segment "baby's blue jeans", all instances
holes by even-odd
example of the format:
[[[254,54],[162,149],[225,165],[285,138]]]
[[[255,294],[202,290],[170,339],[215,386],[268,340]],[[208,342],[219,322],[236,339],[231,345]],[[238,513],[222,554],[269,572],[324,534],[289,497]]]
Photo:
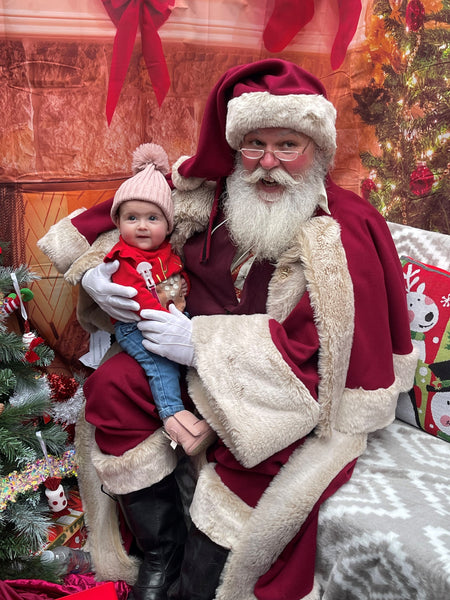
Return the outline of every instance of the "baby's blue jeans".
[[[179,365],[168,359],[152,353],[145,349],[142,343],[143,337],[136,323],[130,323],[116,322],[114,326],[116,338],[122,349],[135,359],[143,368],[148,378],[153,397],[154,402],[158,410],[160,418],[164,419],[184,409],[181,398],[179,377],[180,379],[180,372]]]

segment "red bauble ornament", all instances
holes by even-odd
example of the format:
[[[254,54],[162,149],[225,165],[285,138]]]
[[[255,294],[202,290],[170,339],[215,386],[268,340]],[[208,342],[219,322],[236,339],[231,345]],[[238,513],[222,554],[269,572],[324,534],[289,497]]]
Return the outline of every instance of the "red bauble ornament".
[[[405,16],[407,27],[408,25],[409,30],[416,32],[423,26],[425,19],[425,10],[423,4],[418,0],[411,0],[408,4],[406,8],[406,12]]]
[[[421,196],[429,193],[432,187],[434,180],[434,175],[431,170],[427,167],[425,162],[419,162],[415,170],[411,173],[410,180],[410,188],[412,193],[417,196]]]
[[[361,192],[362,196],[365,200],[369,200],[370,194],[372,191],[376,190],[376,185],[374,181],[370,178],[367,178],[362,182],[361,187]]]
[[[65,375],[49,374],[47,378],[51,391],[51,399],[60,402],[70,399],[74,395],[78,388],[79,384],[73,377],[69,377]]]

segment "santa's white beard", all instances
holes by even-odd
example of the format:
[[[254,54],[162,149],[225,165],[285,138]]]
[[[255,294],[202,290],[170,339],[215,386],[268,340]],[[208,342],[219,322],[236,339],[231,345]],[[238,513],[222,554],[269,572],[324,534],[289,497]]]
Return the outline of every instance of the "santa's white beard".
[[[264,259],[275,261],[290,247],[297,233],[300,224],[310,218],[314,213],[318,204],[323,187],[324,177],[323,171],[318,164],[312,166],[298,181],[294,181],[283,169],[270,170],[271,177],[285,186],[279,194],[265,193],[256,188],[256,182],[267,173],[263,170],[249,174],[243,168],[239,158],[235,170],[227,179],[227,197],[224,204],[224,209],[227,220],[227,226],[233,241],[237,245],[239,253],[249,250],[260,260]]]

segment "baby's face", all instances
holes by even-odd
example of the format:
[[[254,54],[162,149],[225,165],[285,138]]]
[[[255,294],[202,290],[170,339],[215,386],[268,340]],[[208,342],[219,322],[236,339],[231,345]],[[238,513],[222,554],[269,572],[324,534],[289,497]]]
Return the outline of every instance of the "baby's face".
[[[119,220],[119,231],[124,241],[130,245],[143,250],[151,250],[156,249],[161,245],[168,235],[168,222],[159,206],[150,202],[139,200],[128,200],[120,205]]]

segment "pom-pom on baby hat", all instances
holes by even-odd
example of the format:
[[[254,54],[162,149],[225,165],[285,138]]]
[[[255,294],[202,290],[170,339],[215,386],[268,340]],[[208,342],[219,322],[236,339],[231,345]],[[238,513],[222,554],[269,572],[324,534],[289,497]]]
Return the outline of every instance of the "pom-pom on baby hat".
[[[154,203],[161,209],[168,222],[169,233],[173,230],[174,210],[170,187],[165,176],[170,171],[168,156],[162,147],[153,143],[146,143],[140,145],[133,153],[132,168],[133,176],[122,183],[115,194],[111,210],[111,218],[117,225],[119,207],[124,202],[130,200],[140,200]]]

